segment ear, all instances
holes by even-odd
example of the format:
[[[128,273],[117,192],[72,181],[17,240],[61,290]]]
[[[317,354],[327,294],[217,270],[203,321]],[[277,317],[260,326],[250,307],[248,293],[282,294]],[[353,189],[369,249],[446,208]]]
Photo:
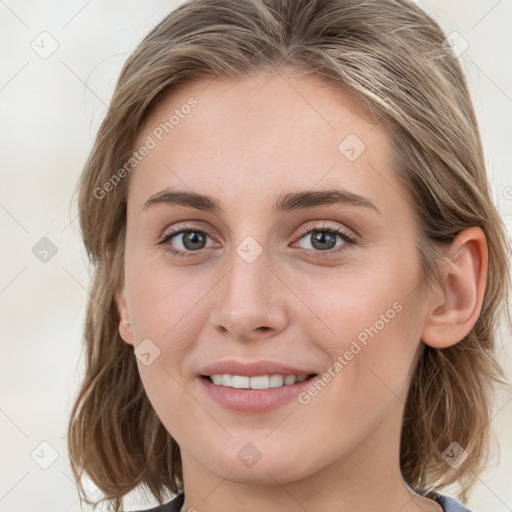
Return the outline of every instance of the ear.
[[[427,315],[425,319],[422,334],[422,340],[425,344],[438,349],[449,347],[461,341],[472,329],[480,315],[486,286],[488,258],[486,238],[484,233],[479,227],[472,227],[461,232],[453,241],[446,257],[442,258],[441,265],[442,282],[440,287],[429,295]]]
[[[122,289],[118,291],[115,295],[115,300],[120,319],[119,330],[121,336],[124,341],[130,345],[134,345],[134,339],[132,327],[130,321],[127,307],[127,303],[125,295],[124,284]]]

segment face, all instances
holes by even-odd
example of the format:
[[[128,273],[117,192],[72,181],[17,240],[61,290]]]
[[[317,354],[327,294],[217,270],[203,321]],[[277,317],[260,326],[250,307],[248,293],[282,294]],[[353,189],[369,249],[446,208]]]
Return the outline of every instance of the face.
[[[180,446],[185,470],[243,483],[275,484],[275,474],[282,483],[302,480],[330,468],[373,467],[381,460],[397,459],[401,416],[415,360],[419,356],[424,296],[411,201],[396,177],[396,167],[391,156],[391,138],[385,127],[360,109],[352,97],[313,76],[260,75],[238,81],[203,79],[182,85],[162,102],[141,130],[135,148],[150,148],[130,176],[125,257],[125,280],[117,301],[121,313],[132,324],[121,328],[123,339],[135,347],[141,379],[156,413]],[[298,375],[296,382],[271,375]]]

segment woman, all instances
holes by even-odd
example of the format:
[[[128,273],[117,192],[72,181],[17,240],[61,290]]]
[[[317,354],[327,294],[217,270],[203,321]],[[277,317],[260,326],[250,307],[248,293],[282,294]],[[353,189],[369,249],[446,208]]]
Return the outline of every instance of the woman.
[[[85,471],[117,512],[126,493],[141,485],[162,504],[153,511],[294,510],[464,511],[468,509],[438,492],[448,484],[460,484],[462,502],[486,461],[493,382],[504,379],[493,353],[497,315],[508,294],[509,275],[505,229],[491,199],[479,133],[464,76],[438,25],[415,5],[403,0],[264,0],[192,0],[169,14],[142,42],[126,63],[78,186],[82,237],[95,268],[85,330],[87,369],[69,424],[69,451],[77,484]],[[171,503],[163,504],[167,492],[178,495]]]

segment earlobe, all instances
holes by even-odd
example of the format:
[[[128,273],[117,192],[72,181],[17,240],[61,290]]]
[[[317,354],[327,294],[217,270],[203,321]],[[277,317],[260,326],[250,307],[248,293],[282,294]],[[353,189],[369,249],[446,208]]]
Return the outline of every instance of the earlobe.
[[[447,255],[440,263],[442,282],[436,292],[432,292],[429,296],[429,304],[422,332],[422,342],[434,348],[446,348],[459,342],[469,333],[477,321],[481,311],[486,286],[488,257],[486,238],[484,233],[479,227],[472,227],[461,232],[454,240]]]
[[[115,294],[115,300],[120,319],[119,328],[119,332],[122,339],[127,343],[131,345],[134,345],[134,340],[132,328],[129,318],[126,299],[124,295],[124,287]]]

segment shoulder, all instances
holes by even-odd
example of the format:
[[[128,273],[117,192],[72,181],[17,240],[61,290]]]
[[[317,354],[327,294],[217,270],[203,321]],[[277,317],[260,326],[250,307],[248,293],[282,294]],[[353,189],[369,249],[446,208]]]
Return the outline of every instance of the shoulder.
[[[184,502],[184,494],[183,492],[179,494],[170,502],[145,511],[137,511],[140,512],[179,512]]]
[[[460,504],[459,502],[452,498],[440,494],[436,494],[431,497],[443,507],[444,512],[472,512]]]

